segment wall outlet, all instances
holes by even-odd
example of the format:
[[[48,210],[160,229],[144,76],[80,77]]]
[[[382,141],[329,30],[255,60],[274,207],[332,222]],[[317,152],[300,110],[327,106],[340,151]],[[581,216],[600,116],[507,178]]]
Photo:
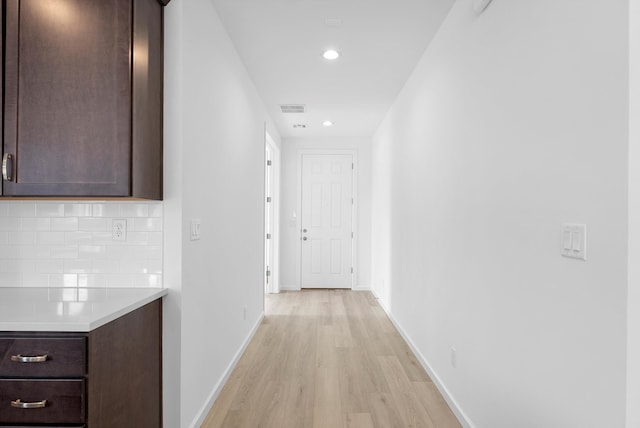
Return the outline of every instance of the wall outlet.
[[[457,352],[456,348],[452,347],[451,346],[450,361],[453,368],[457,368]]]
[[[126,219],[112,219],[112,241],[126,241],[127,225]]]

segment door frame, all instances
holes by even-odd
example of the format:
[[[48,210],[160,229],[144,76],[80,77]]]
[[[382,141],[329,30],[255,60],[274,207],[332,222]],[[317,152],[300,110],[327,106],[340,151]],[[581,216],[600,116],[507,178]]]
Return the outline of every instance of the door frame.
[[[275,294],[280,293],[279,276],[280,230],[280,189],[281,153],[279,148],[267,131],[265,131],[264,166],[265,187],[264,204],[265,210],[264,217],[266,220],[266,180],[267,168],[266,151],[268,147],[272,154],[272,201],[273,214],[272,219],[272,260],[270,281],[267,288],[263,282],[263,290],[266,288],[267,293]],[[263,236],[264,244],[266,247],[266,230],[263,230]],[[266,264],[263,268],[263,277],[266,282]],[[263,260],[266,260],[266,254],[263,253]]]
[[[358,204],[359,201],[357,192],[358,188],[358,165],[357,150],[349,149],[297,149],[297,166],[296,207],[297,219],[296,223],[298,239],[296,245],[296,285],[298,290],[302,290],[302,226],[301,222],[302,218],[302,173],[303,155],[351,155],[353,160],[352,179],[352,196],[354,200],[351,213],[352,217],[352,230],[353,234],[352,245],[352,266],[354,270],[351,276],[351,289],[356,289],[356,277],[358,273],[358,245],[359,237],[357,232]]]

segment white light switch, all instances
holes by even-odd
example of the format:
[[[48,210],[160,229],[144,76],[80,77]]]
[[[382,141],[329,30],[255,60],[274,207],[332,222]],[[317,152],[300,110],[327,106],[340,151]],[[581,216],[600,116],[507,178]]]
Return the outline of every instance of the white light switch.
[[[561,255],[569,258],[573,258],[582,260],[586,260],[586,224],[572,224],[566,223],[562,225],[561,246]]]
[[[201,222],[199,219],[195,219],[190,221],[190,239],[191,241],[200,240],[201,236]]]
[[[563,229],[563,249],[566,250],[571,250],[572,248],[572,233],[569,231],[564,231]]]

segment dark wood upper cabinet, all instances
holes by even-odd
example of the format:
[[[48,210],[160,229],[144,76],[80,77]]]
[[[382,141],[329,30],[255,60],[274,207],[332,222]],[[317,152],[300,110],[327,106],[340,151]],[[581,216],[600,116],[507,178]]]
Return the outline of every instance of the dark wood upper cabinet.
[[[162,200],[163,8],[159,0],[6,0],[5,16],[4,131],[3,155],[6,159],[6,177],[3,181],[3,196],[131,197]]]

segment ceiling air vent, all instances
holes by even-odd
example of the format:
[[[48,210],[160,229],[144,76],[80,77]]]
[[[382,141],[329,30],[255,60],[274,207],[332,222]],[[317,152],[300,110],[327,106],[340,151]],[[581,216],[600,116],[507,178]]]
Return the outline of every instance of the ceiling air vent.
[[[343,20],[339,18],[330,18],[325,20],[325,24],[327,27],[334,28],[338,28],[342,27],[343,23]]]
[[[291,113],[295,113],[299,114],[301,113],[305,113],[305,105],[299,104],[286,104],[284,105],[280,105],[281,111],[286,114]]]

